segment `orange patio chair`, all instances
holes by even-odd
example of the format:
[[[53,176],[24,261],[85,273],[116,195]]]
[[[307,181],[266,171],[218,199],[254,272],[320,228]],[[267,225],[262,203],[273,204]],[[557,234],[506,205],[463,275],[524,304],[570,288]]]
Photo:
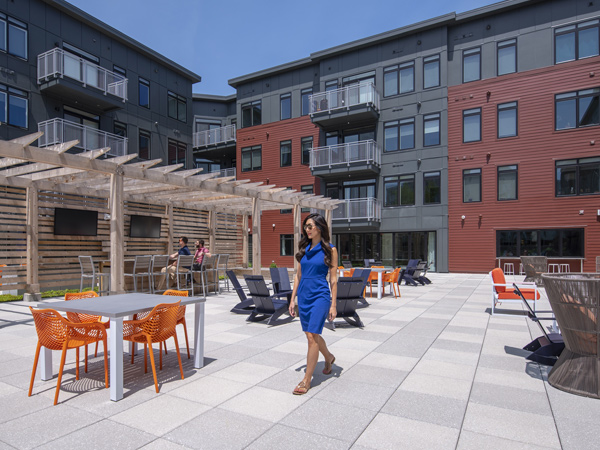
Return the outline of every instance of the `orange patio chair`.
[[[395,298],[402,295],[400,295],[400,290],[398,285],[397,282],[399,273],[401,269],[402,268],[396,268],[393,272],[389,273],[386,273],[382,274],[382,277],[383,289],[385,289],[385,283],[390,283],[390,287],[394,294]],[[396,293],[396,287],[398,286],[398,296]]]
[[[378,272],[372,271],[371,272],[369,275],[368,281],[370,288],[370,297],[372,297],[372,282],[378,280]],[[384,268],[384,266],[371,266],[371,268]],[[383,277],[384,273],[383,275],[382,273],[382,279]]]
[[[131,342],[144,344],[144,365],[145,373],[147,373],[147,355],[149,346],[154,381],[156,392],[159,392],[153,351],[152,346],[153,343],[163,343],[168,339],[172,337],[174,338],[181,376],[182,380],[184,377],[176,331],[177,318],[181,301],[174,303],[163,303],[155,306],[147,316],[139,320],[128,320],[123,322],[123,339]],[[162,351],[159,350],[160,364],[162,370]]]
[[[342,276],[345,277],[352,277],[354,273],[355,269],[356,268],[352,268],[348,270],[344,270],[342,273]]]
[[[79,313],[71,312],[67,312],[67,317],[71,322],[80,323],[89,323],[98,322],[103,324],[106,329],[109,329],[110,321],[101,322],[102,317],[94,315]],[[65,301],[81,299],[86,298],[97,298],[98,296],[95,291],[89,290],[91,291],[86,291],[74,293],[65,293]],[[85,348],[85,371],[87,374],[87,345]],[[95,350],[95,357],[97,357],[98,346],[98,342],[97,340]]]
[[[503,270],[500,268],[495,268],[489,273],[492,283],[492,307],[491,312],[494,316],[497,303],[510,302],[521,303],[522,301],[521,297],[515,292],[512,284],[507,284],[505,278]],[[529,282],[523,282],[519,283],[516,283],[524,297],[528,301],[533,303],[533,309],[535,313],[536,300],[540,300],[540,293],[535,283]]]
[[[186,320],[185,321],[186,306],[184,305],[179,307],[178,315],[177,320],[177,325],[183,325],[185,336],[188,357],[189,360],[191,358],[187,331]],[[182,297],[188,297],[188,291],[182,291],[170,289],[163,293],[163,295],[177,296]],[[166,355],[167,353],[166,344],[164,350]]]
[[[38,339],[28,396],[31,396],[41,347],[53,350],[61,350],[62,354],[54,401],[54,405],[57,404],[67,350],[76,348],[76,379],[79,380],[79,347],[102,340],[104,347],[104,357],[105,387],[109,388],[107,356],[107,339],[105,327],[100,322],[86,323],[76,323],[70,322],[53,309],[36,310],[29,306],[30,310],[33,316]]]

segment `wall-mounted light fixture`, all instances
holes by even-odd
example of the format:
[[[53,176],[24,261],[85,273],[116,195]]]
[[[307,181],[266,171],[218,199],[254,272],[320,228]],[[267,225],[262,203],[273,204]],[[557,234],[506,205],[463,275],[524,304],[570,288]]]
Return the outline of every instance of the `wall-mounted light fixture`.
[[[273,230],[275,230],[276,225],[274,222],[272,225]]]
[[[465,214],[464,216],[463,214],[461,217],[461,221],[462,219],[464,221],[466,218]]]

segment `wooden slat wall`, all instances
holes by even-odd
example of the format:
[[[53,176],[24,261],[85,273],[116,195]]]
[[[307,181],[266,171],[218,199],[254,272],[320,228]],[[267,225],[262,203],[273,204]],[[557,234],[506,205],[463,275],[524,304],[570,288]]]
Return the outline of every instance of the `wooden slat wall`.
[[[41,291],[79,286],[80,280],[79,255],[91,255],[95,260],[110,259],[110,219],[107,198],[71,195],[55,192],[39,191],[39,281]],[[165,206],[146,203],[125,202],[124,234],[125,258],[131,258],[137,255],[148,255],[172,253],[178,248],[178,238],[187,235],[192,252],[195,240],[201,238],[208,242],[209,235],[208,222],[208,212],[190,209],[173,208],[173,242],[168,242],[168,218]],[[0,271],[0,284],[0,291],[25,289],[26,285],[26,189],[0,186]],[[54,236],[54,209],[58,207],[98,211],[98,236]],[[217,214],[216,251],[230,254],[229,266],[242,266],[242,216],[230,214]],[[129,238],[130,215],[161,216],[161,238]]]

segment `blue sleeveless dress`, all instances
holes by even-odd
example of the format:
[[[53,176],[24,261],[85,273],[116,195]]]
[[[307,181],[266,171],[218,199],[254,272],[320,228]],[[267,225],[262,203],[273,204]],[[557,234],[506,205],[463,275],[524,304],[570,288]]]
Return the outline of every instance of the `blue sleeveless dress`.
[[[300,321],[304,332],[308,332],[317,334],[321,334],[331,305],[331,295],[329,285],[326,278],[330,268],[325,264],[324,260],[325,254],[321,247],[321,243],[319,243],[313,248],[307,247],[305,254],[301,261],[301,278],[297,292]]]

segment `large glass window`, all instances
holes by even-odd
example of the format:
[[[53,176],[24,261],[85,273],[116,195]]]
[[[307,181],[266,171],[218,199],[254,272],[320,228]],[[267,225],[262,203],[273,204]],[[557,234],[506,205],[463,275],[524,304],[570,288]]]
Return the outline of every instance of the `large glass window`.
[[[288,93],[280,96],[280,119],[283,120],[290,119],[291,117],[291,95],[292,94]]]
[[[384,206],[387,207],[411,205],[415,205],[415,177],[413,173],[409,175],[402,175],[384,178]]]
[[[294,256],[293,250],[294,238],[293,234],[281,234],[280,237],[280,256]]]
[[[146,108],[150,108],[150,99],[149,101],[150,93],[150,82],[145,79],[140,77],[138,85],[139,101],[139,105]]]
[[[463,51],[463,82],[467,82],[479,80],[481,79],[481,51],[480,47],[466,50]]]
[[[463,110],[463,142],[467,143],[468,142],[481,141],[481,108],[473,108],[475,109]]]
[[[414,61],[408,62],[393,66],[388,67],[384,69],[384,97],[386,97],[414,91]]]
[[[408,118],[396,121],[388,122],[384,124],[384,151],[386,152],[400,150],[410,149],[415,147],[415,118]]]
[[[28,94],[27,92],[0,84],[0,122],[3,123],[22,128],[28,128]]]
[[[185,168],[186,163],[186,159],[187,147],[186,143],[173,140],[169,139],[168,142],[168,158],[169,164],[177,164],[182,163]]]
[[[243,128],[259,125],[263,122],[262,121],[261,100],[252,102],[241,105],[243,106],[241,108],[242,114],[242,128]]]
[[[592,157],[590,158],[585,158],[557,161],[556,164],[556,196],[571,196],[595,194],[600,194],[600,157]]]
[[[313,138],[314,137],[310,136],[309,137],[305,137],[301,138],[301,163],[306,165],[310,164],[310,152],[313,146]]]
[[[168,117],[173,118],[185,123],[187,122],[187,103],[186,98],[171,91],[168,91]]]
[[[138,158],[142,159],[149,160],[151,155],[151,132],[140,129],[139,132]]]
[[[435,172],[428,172],[423,174],[423,204],[437,204],[441,203],[441,174],[440,170]]]
[[[497,75],[502,75],[517,72],[517,39],[510,39],[508,40],[497,43]]]
[[[510,103],[499,104],[497,108],[498,120],[498,138],[512,137],[517,136],[517,120],[518,116],[517,111],[517,102],[508,102]]]
[[[301,102],[302,103],[301,108],[302,108],[301,115],[308,115],[310,112],[309,103],[309,99],[313,92],[313,88],[309,88],[305,89],[301,89]]]
[[[314,193],[314,189],[313,185],[305,185],[301,186],[301,192],[304,193],[312,195]],[[310,212],[311,209],[309,208],[301,208],[301,213]]]
[[[481,169],[467,169],[463,171],[463,202],[467,203],[470,202],[480,202],[482,195],[481,191],[482,189],[482,184]]]
[[[593,88],[579,91],[560,94],[555,95],[555,129],[558,130],[596,125],[600,124],[599,102],[600,88]]]
[[[291,140],[280,141],[280,166],[283,167],[292,166],[292,145]]]
[[[26,59],[28,58],[28,31],[27,24],[1,13],[0,14],[0,50],[21,58]]]
[[[516,200],[518,197],[518,165],[510,165],[506,166],[498,166],[498,201],[507,200]]]
[[[423,117],[424,129],[424,146],[434,146],[440,144],[440,116],[439,112],[434,114],[430,114]]]
[[[550,257],[584,257],[584,228],[577,228],[575,229],[553,229],[531,230],[500,230],[496,232],[496,237],[497,257],[543,256]]]
[[[258,144],[258,146],[242,148],[241,152],[242,158],[242,172],[257,170],[262,169],[262,146]]]
[[[558,28],[555,29],[555,64],[599,55],[599,28],[600,20],[596,19],[576,24]]]
[[[423,58],[423,74],[424,78],[423,83],[423,88],[426,89],[439,86],[440,84],[440,55],[434,55],[427,57]]]

